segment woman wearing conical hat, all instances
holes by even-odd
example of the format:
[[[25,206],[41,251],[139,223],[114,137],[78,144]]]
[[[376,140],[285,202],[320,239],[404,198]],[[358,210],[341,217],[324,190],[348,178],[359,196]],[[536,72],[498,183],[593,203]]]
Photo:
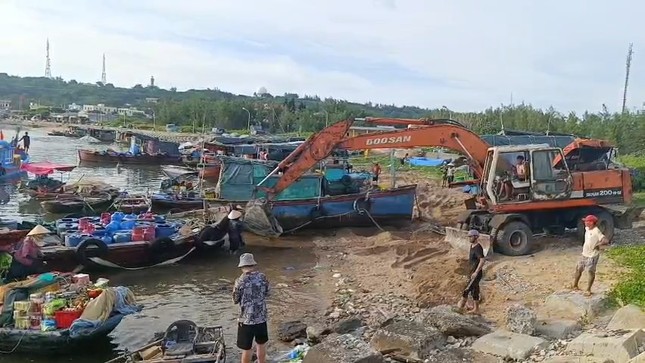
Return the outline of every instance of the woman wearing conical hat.
[[[7,282],[24,279],[31,275],[40,273],[44,271],[44,263],[41,248],[44,244],[44,237],[52,233],[49,230],[41,225],[36,225],[27,235],[22,241],[17,244],[12,254],[13,259],[5,280]]]

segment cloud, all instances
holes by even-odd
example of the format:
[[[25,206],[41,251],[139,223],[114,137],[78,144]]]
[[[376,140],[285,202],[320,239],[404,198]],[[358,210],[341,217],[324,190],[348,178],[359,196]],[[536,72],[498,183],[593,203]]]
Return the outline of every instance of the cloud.
[[[261,2],[254,0],[185,0],[181,2],[166,0],[126,0],[48,2],[24,0],[10,0],[2,5],[3,20],[0,31],[13,36],[3,38],[0,48],[0,72],[25,75],[39,75],[44,73],[44,40],[49,37],[52,48],[53,75],[90,82],[100,79],[101,54],[106,53],[108,81],[124,86],[146,83],[153,74],[159,86],[180,89],[214,87],[231,92],[250,94],[263,85],[274,94],[293,92],[354,100],[436,107],[444,105],[456,110],[471,111],[508,102],[512,92],[516,101],[523,100],[540,107],[554,106],[563,111],[597,110],[603,102],[615,110],[620,106],[626,49],[629,42],[634,42],[636,54],[632,68],[630,105],[640,105],[645,99],[645,92],[639,81],[645,74],[645,64],[638,59],[639,44],[645,44],[645,34],[639,31],[644,5],[625,0],[609,3],[593,0],[522,2],[503,0],[492,2],[465,0],[446,2],[435,0],[337,0],[317,1],[278,0]]]

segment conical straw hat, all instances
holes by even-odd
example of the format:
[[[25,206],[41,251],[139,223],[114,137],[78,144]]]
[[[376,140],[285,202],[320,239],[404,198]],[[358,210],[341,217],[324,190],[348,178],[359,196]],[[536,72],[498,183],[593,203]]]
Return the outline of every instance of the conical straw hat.
[[[28,236],[34,236],[39,235],[50,234],[51,232],[46,228],[41,225],[38,225],[32,229],[27,235]]]

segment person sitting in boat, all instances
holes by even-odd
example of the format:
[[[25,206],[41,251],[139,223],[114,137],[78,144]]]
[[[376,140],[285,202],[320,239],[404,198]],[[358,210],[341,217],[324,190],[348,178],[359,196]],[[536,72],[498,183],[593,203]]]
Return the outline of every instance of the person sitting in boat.
[[[229,224],[228,230],[229,244],[229,250],[231,254],[236,254],[239,249],[245,246],[245,243],[242,236],[242,232],[243,226],[240,220],[242,213],[235,209],[228,214]]]
[[[5,282],[9,282],[24,279],[31,275],[43,272],[45,263],[43,259],[43,255],[40,248],[44,245],[44,237],[52,232],[41,225],[36,225],[27,235],[23,240],[16,245],[12,254],[12,261],[8,272],[5,278]]]

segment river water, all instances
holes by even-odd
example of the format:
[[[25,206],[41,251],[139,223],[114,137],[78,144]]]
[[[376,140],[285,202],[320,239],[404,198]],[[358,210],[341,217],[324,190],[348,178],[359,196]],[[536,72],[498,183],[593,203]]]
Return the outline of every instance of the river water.
[[[100,274],[92,278],[107,277],[112,286],[122,285],[131,288],[144,308],[141,313],[126,317],[111,335],[111,343],[104,346],[87,347],[87,352],[77,352],[67,357],[45,357],[18,355],[0,355],[0,360],[7,363],[30,362],[42,363],[75,362],[103,362],[112,358],[119,352],[125,349],[133,350],[151,340],[155,332],[164,331],[169,324],[179,319],[190,319],[201,325],[220,325],[224,326],[229,361],[237,360],[238,354],[235,344],[237,307],[231,303],[231,284],[239,274],[236,257],[222,254],[211,259],[141,271],[118,271]],[[249,246],[248,251],[254,253],[262,271],[266,273],[274,288],[269,304],[270,311],[280,311],[288,318],[290,308],[299,304],[318,305],[313,286],[303,285],[292,289],[295,280],[315,267],[316,259],[305,240],[300,246],[293,238],[289,243],[292,248],[264,248]],[[96,179],[133,192],[143,192],[157,189],[162,178],[161,168],[122,167],[119,172],[115,166],[78,166],[70,175],[70,180],[74,181],[81,177]],[[105,148],[109,146],[99,144],[91,145],[77,139],[49,136],[41,129],[30,129],[31,145],[30,155],[32,161],[49,161],[59,163],[77,164],[77,148]],[[10,197],[10,202],[0,206],[0,215],[6,218],[18,218],[33,219],[41,216],[38,203],[29,202],[29,197],[18,192],[14,186],[4,186]],[[11,137],[10,133],[5,126],[4,133],[6,138]]]

